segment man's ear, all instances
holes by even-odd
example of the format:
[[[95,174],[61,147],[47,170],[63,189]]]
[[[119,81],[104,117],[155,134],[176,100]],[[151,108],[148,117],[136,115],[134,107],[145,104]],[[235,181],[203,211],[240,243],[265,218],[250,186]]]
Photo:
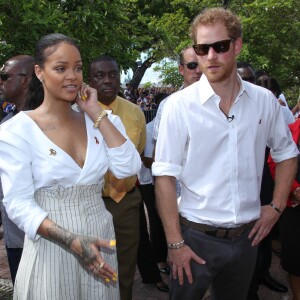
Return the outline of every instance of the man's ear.
[[[31,77],[33,76],[29,75],[27,76],[23,76],[22,79],[22,85],[23,89],[27,89],[31,81]]]
[[[241,51],[242,47],[242,40],[243,39],[239,38],[234,41],[235,53],[237,55],[239,55]]]
[[[178,65],[179,71],[179,72],[183,77],[184,75],[184,66],[180,65]]]

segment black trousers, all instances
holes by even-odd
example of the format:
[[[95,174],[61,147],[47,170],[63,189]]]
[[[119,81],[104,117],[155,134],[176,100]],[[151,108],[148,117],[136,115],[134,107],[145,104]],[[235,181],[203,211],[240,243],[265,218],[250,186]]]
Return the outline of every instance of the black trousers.
[[[156,208],[155,199],[155,195],[154,186],[151,184],[144,185],[139,185],[138,187],[141,193],[142,201],[146,205],[149,220],[150,234],[150,240],[152,248],[154,258],[157,263],[161,262],[165,262],[167,258],[167,253],[168,253],[166,240],[164,231],[161,220],[159,216]]]
[[[132,292],[136,267],[137,253],[139,241],[139,215],[141,200],[141,196],[139,190],[135,188],[132,192],[127,193],[121,201],[117,203],[109,197],[104,197],[103,199],[108,211],[112,214],[116,237],[117,245],[118,272],[121,300],[132,300]]]
[[[13,284],[15,283],[15,279],[18,268],[21,258],[23,250],[23,248],[8,248],[6,247],[8,261],[11,275],[12,282]]]
[[[146,185],[140,185],[139,187],[142,197],[143,201],[140,208],[140,238],[138,250],[137,264],[140,274],[142,278],[142,282],[146,284],[153,284],[162,281],[161,275],[157,265],[158,262],[162,262],[166,261],[167,253],[167,248],[165,236],[161,221],[156,211],[155,204],[155,199],[154,188],[152,184],[148,184]],[[148,232],[146,217],[145,212],[144,204],[146,205],[149,220],[150,236]]]
[[[170,291],[170,300],[194,300],[203,298],[210,285],[211,289],[210,300],[245,300],[246,298],[250,283],[255,267],[257,251],[257,247],[251,246],[251,241],[248,237],[251,229],[246,230],[237,237],[233,238],[220,238],[211,236],[185,225],[181,225],[182,234],[186,244],[199,256],[205,260],[207,264],[201,265],[192,260],[190,262],[193,279],[192,285],[188,282],[186,276],[184,276],[184,284],[180,285],[178,279],[171,278]]]

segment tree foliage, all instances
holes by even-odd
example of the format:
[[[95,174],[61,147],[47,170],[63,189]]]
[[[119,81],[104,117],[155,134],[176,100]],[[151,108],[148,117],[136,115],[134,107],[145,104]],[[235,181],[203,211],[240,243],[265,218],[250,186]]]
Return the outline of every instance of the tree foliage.
[[[154,68],[154,71],[159,71],[161,75],[160,74],[160,78],[161,80],[163,85],[171,86],[179,88],[183,83],[183,78],[181,74],[179,73],[178,68],[178,64],[173,61],[170,62],[169,60],[164,60],[162,63]]]
[[[181,49],[192,43],[189,37],[189,28],[192,21],[199,12],[208,7],[223,6],[224,1],[218,0],[196,0],[190,1],[180,0],[65,0],[0,0],[0,61],[2,62],[13,55],[20,53],[32,54],[36,42],[42,35],[53,32],[61,32],[78,40],[85,65],[93,58],[105,53],[115,57],[123,70],[132,69],[134,74],[132,80],[138,85],[145,72],[154,62],[158,62],[165,58],[176,59]],[[243,49],[239,59],[250,62],[257,69],[263,69],[278,79],[284,91],[298,92],[300,64],[300,0],[230,0],[227,7],[240,16],[243,24]],[[146,57],[140,64],[136,62],[141,59],[141,52]],[[173,72],[178,72],[177,68],[173,68]]]
[[[138,36],[135,31],[135,25],[131,23],[129,6],[137,1],[130,1],[116,0],[112,1],[106,0],[79,0],[65,1],[54,0],[50,1],[40,0],[1,0],[0,22],[0,39],[2,42],[0,47],[1,61],[3,61],[9,57],[18,53],[32,54],[36,43],[43,35],[50,33],[57,32],[62,33],[74,38],[79,44],[84,61],[88,62],[93,58],[105,53],[116,57],[120,65],[127,69],[136,59],[140,54],[135,48],[135,44],[140,42]],[[129,9],[125,9],[124,1]]]

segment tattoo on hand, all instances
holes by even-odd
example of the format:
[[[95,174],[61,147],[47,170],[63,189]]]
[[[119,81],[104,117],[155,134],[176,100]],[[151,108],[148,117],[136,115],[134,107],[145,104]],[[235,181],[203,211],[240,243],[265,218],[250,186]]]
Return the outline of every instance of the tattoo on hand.
[[[96,259],[97,252],[90,246],[97,241],[94,238],[86,236],[78,235],[72,233],[56,224],[55,223],[52,227],[47,229],[48,233],[48,239],[52,240],[66,247],[71,250],[70,247],[73,242],[77,239],[79,246],[80,246],[78,250],[79,254],[72,251],[74,255],[76,255],[80,262],[85,265],[90,264]]]
[[[91,245],[94,241],[93,239],[89,237],[79,236],[78,239],[80,243],[82,251],[82,252],[79,258],[85,264],[90,264],[96,259],[96,255],[95,251],[92,250]]]

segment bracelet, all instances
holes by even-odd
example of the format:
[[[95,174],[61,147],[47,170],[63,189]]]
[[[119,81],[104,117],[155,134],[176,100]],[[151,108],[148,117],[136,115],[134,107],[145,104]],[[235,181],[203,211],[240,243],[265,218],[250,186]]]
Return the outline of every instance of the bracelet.
[[[280,214],[282,213],[282,211],[272,203],[270,203],[270,206],[274,209]]]
[[[185,244],[184,245],[184,240],[181,241],[177,243],[173,243],[167,244],[168,249],[178,249],[184,246]]]
[[[100,122],[104,117],[108,115],[108,113],[104,110],[102,110],[99,114],[93,126],[94,128],[98,128]]]

